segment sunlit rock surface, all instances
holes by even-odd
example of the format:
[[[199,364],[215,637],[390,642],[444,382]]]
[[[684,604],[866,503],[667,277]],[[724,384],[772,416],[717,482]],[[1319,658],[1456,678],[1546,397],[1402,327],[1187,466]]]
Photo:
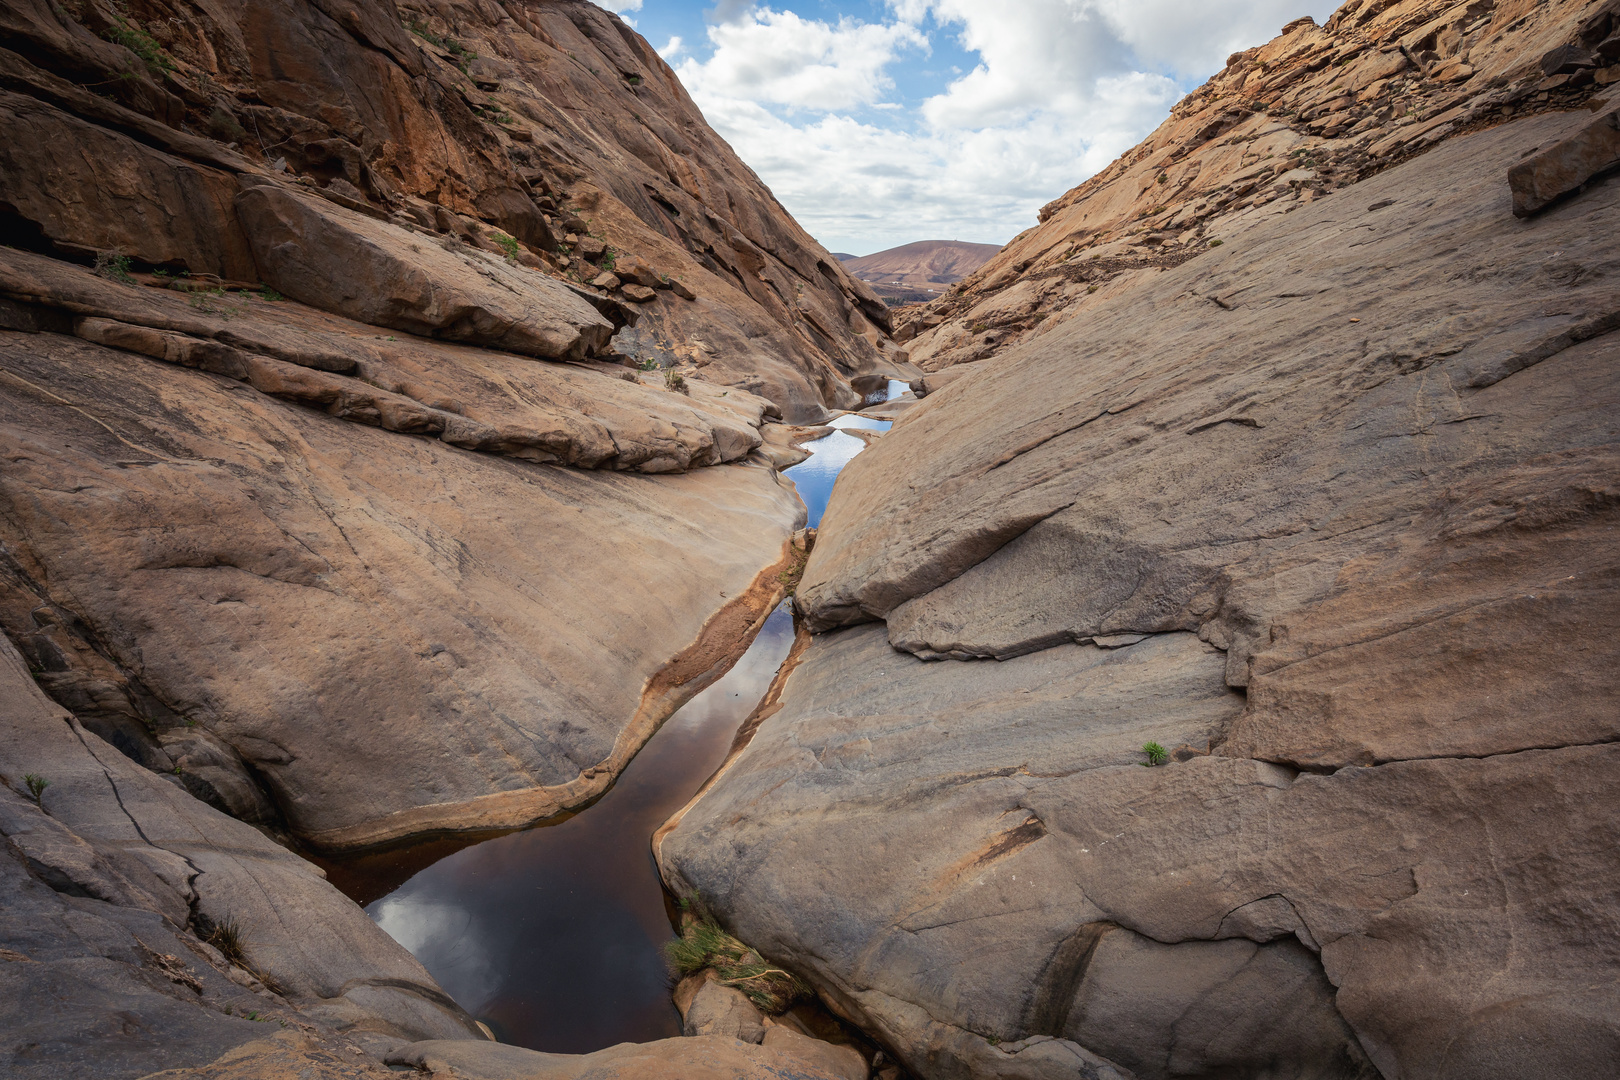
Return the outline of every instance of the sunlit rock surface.
[[[1292,208],[1227,224],[1219,248],[1054,304],[1060,318],[940,386],[848,466],[831,501],[797,599],[815,631],[749,746],[662,842],[665,875],[767,955],[793,966],[921,1076],[1073,1076],[1084,1053],[1144,1076],[1599,1076],[1620,1049],[1620,1003],[1611,980],[1620,879],[1605,842],[1619,817],[1616,637],[1620,407],[1615,186],[1598,183],[1524,221],[1514,216],[1508,170],[1594,122],[1586,109],[1532,116],[1443,140],[1428,153]],[[1481,72],[1536,67],[1550,7],[1569,37],[1598,5],[1500,6],[1478,26],[1530,52],[1471,52]],[[1091,205],[1138,190],[1107,175],[1084,188]],[[1464,20],[1462,6],[1428,5],[1425,18]],[[1150,741],[1168,752],[1165,765],[1145,768]]]

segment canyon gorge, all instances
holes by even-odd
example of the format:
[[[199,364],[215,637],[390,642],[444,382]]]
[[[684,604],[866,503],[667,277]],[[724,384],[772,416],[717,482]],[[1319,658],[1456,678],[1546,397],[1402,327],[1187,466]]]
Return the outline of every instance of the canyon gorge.
[[[1606,1078],[1620,1059],[1620,654],[1620,0],[1356,0],[1234,56],[1139,145],[1041,210],[1039,221],[934,300],[893,308],[806,232],[707,123],[671,68],[624,20],[583,0],[4,0],[0,36],[0,1072],[22,1078],[574,1080],[715,1077],[788,1080]],[[654,989],[655,1035],[562,1053],[515,1042],[384,918],[386,898],[472,859],[538,892],[553,866],[511,867],[540,843],[613,844],[678,969]],[[585,974],[544,950],[509,958],[565,997]]]

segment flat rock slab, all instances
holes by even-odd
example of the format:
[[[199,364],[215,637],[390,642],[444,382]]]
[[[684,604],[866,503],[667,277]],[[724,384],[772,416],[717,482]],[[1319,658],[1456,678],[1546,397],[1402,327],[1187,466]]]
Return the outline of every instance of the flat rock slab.
[[[1593,179],[1620,167],[1620,109],[1612,109],[1573,136],[1513,167],[1507,175],[1514,198],[1515,216],[1527,217],[1541,210],[1556,200],[1576,192]]]
[[[351,847],[434,828],[510,827],[550,815],[601,790],[663,719],[718,672],[773,602],[774,570],[804,509],[767,467],[736,465],[665,478],[546,467],[335,419],[222,378],[58,335],[0,333],[0,440],[8,446],[0,479],[8,552],[32,568],[29,579],[91,627],[119,674],[163,704],[154,716],[189,719],[237,753],[263,781],[292,830],[318,846]],[[37,595],[14,606],[23,637],[41,630],[26,613],[46,599]],[[9,577],[8,588],[31,590],[23,577]]]
[[[1620,1051],[1613,914],[1620,877],[1607,840],[1616,823],[1620,486],[1620,302],[1615,293],[1620,192],[1602,184],[1525,222],[1502,178],[1525,149],[1558,142],[1591,121],[1584,113],[1533,118],[1450,141],[1424,156],[1228,239],[1219,250],[1121,286],[1106,304],[1014,348],[926,398],[842,474],[797,595],[816,636],[747,749],[662,841],[662,868],[678,891],[708,904],[730,931],[811,980],[831,1006],[876,1034],[918,1075],[1062,1076],[1114,1066],[1142,1076],[1599,1076]],[[1170,751],[1165,766],[1142,768],[1149,740]]]
[[[392,1039],[477,1037],[477,1028],[416,961],[308,863],[255,830],[197,801],[172,777],[160,776],[132,762],[43,695],[11,642],[0,638],[0,836],[0,1022],[9,1037],[0,1052],[0,1071],[18,1078],[125,1077],[201,1063],[290,1022],[329,1038],[336,1028]],[[240,927],[243,957],[236,965],[198,939],[228,921]],[[48,781],[37,801],[27,794],[24,777],[31,774]]]
[[[605,347],[616,328],[590,304],[557,281],[456,241],[427,237],[277,184],[260,182],[236,196],[235,207],[262,279],[289,297],[374,325],[550,359],[576,359]]]
[[[865,1080],[864,1062],[857,1077],[802,1045],[762,1046],[715,1034],[640,1043],[627,1043],[585,1055],[548,1054],[511,1046],[459,1041],[429,1041],[404,1047],[389,1056],[389,1063],[414,1065],[429,1072],[449,1067],[460,1080],[690,1080],[696,1076],[718,1080]],[[801,1036],[803,1043],[816,1042]]]

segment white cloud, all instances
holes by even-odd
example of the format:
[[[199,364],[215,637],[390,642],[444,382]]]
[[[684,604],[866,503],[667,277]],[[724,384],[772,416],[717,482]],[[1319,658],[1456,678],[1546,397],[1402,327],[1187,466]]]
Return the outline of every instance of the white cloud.
[[[690,93],[713,99],[725,98],[770,103],[796,110],[839,111],[875,103],[893,84],[883,71],[903,47],[927,48],[927,38],[909,23],[863,23],[846,17],[836,24],[804,19],[790,11],[777,12],[766,7],[748,18],[711,25],[707,34],[715,52],[705,64],[690,59],[677,70]]]
[[[658,54],[667,62],[672,62],[685,52],[683,37],[676,35],[671,37],[665,45],[657,50]]]
[[[887,0],[887,21],[822,21],[740,0],[720,0],[708,14],[706,60],[672,40],[664,55],[683,57],[676,71],[707,117],[799,220],[829,248],[863,253],[921,238],[1003,242],[1034,223],[1038,207],[1079,183],[1152,131],[1176,99],[1222,65],[1230,52],[1269,40],[1290,19],[1306,13],[1325,20],[1332,0],[1020,0]],[[891,100],[895,73],[952,39],[979,62],[917,106]]]

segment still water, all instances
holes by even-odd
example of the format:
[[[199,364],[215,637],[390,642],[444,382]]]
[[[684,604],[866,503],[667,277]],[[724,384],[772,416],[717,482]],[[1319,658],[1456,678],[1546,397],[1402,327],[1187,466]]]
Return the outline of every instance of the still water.
[[[784,471],[783,475],[792,480],[807,508],[809,527],[819,527],[838,474],[853,457],[867,446],[864,440],[838,430],[818,440],[802,445],[813,454],[809,459]],[[853,428],[884,431],[891,427],[891,421],[870,420],[856,415],[844,415],[832,421],[832,426],[841,429]]]
[[[764,694],[793,641],[792,614],[784,601],[733,670],[669,718],[599,801],[561,822],[509,834],[455,850],[453,841],[325,865],[334,884],[362,903],[376,922],[412,953],[459,1004],[492,1027],[500,1041],[545,1051],[580,1053],[627,1041],[645,1041],[679,1035],[679,1018],[672,1004],[661,945],[675,936],[650,849],[651,834],[692,796],[723,759],[737,729]]]
[[[790,603],[782,603],[733,670],[666,720],[603,797],[578,812],[533,828],[485,839],[451,838],[345,860],[321,860],[333,884],[362,905],[381,928],[407,948],[458,1003],[493,1029],[500,1041],[548,1052],[584,1053],[627,1041],[651,1041],[681,1033],[661,948],[674,937],[665,895],[650,850],[651,834],[692,796],[724,759],[736,731],[765,693],[793,641]],[[838,473],[867,444],[841,430],[806,445],[813,457],[786,471],[809,509],[809,525],[818,525]],[[832,421],[833,428],[887,430],[891,423],[847,415]],[[891,396],[907,391],[907,383],[891,381]]]

